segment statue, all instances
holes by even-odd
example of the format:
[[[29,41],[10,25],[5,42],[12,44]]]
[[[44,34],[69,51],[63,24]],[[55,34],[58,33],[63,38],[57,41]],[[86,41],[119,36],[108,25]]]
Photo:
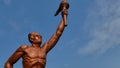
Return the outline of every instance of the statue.
[[[66,24],[66,18],[68,14],[67,9],[69,8],[65,6],[68,5],[66,6],[70,5],[66,2],[61,2],[65,4],[61,4],[60,7],[61,8],[63,8],[58,11],[57,10],[57,14],[59,12],[61,12],[62,18],[62,19],[56,31],[49,40],[50,41],[45,42],[42,46],[40,46],[42,42],[42,36],[36,32],[32,32],[28,34],[29,41],[31,44],[31,46],[24,45],[20,46],[8,60],[5,64],[4,67],[5,68],[13,68],[13,66],[21,57],[22,59],[23,68],[45,68],[46,62],[46,56],[49,51],[55,46],[63,32],[66,25],[65,22]]]

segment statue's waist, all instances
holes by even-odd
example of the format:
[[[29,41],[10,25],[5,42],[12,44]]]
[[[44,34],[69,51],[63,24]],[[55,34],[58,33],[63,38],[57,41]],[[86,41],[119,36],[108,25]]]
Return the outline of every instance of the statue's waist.
[[[27,64],[23,63],[23,68],[45,68],[45,65],[47,64],[43,64],[41,63],[38,62],[34,63],[29,63]]]
[[[23,59],[23,63],[28,63],[32,64],[37,63],[46,64],[46,58],[31,58],[33,59],[29,58],[25,58],[27,59]]]

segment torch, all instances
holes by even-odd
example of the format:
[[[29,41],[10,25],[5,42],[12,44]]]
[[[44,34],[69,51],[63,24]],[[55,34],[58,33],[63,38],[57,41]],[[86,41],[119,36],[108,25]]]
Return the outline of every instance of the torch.
[[[65,21],[65,26],[67,26],[67,17],[68,13],[67,9],[69,8],[69,2],[68,4],[67,0],[62,0],[62,1],[59,6],[59,7],[56,12],[55,15],[56,16],[61,12],[63,19],[64,23]]]

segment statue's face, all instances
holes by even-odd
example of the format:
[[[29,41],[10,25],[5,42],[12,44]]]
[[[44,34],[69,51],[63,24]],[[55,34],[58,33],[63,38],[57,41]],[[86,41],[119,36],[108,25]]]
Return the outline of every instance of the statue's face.
[[[41,35],[36,32],[33,32],[29,34],[29,40],[31,43],[40,44],[42,43],[42,39]]]

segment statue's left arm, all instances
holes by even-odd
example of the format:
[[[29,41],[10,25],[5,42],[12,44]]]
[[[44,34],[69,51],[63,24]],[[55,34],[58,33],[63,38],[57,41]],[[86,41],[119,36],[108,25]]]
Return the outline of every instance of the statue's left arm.
[[[67,17],[67,14],[64,14],[67,12],[62,12],[62,19],[56,31],[49,40],[49,41],[44,44],[43,47],[45,51],[46,49],[46,52],[48,52],[55,46],[62,34],[64,30],[65,26],[65,21],[63,21],[63,16],[66,15]]]

